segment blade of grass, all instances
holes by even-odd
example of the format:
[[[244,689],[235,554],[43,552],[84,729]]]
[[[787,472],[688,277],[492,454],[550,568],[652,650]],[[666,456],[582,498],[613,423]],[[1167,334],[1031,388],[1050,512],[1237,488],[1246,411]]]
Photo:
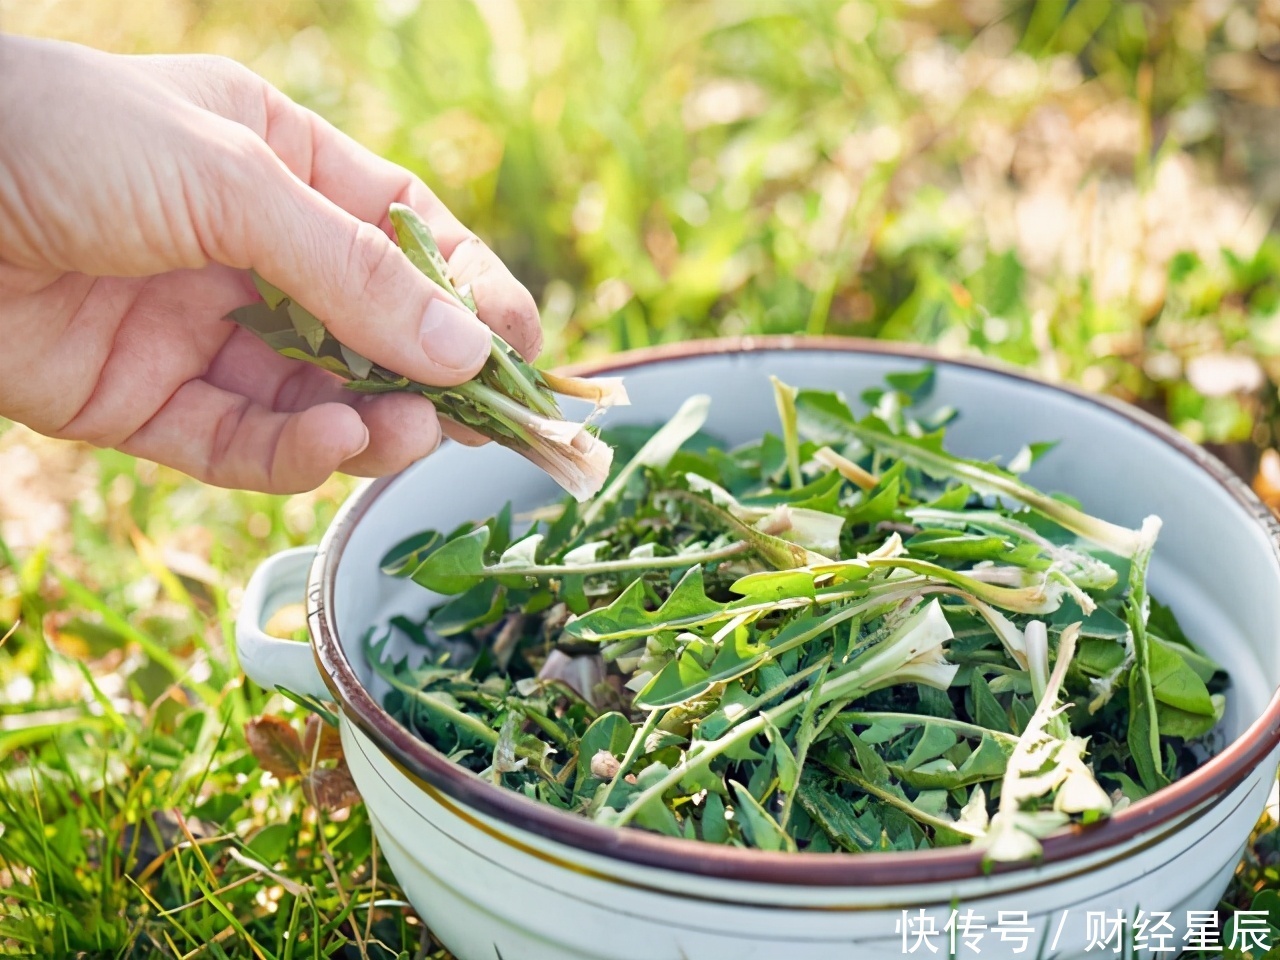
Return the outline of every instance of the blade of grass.
[[[164,669],[207,702],[217,703],[221,696],[219,692],[206,683],[190,679],[190,670],[174,654],[144,632],[131,624],[108,604],[77,580],[60,572],[56,572],[56,576],[71,601],[99,615],[105,625],[125,639],[136,644],[148,658]]]

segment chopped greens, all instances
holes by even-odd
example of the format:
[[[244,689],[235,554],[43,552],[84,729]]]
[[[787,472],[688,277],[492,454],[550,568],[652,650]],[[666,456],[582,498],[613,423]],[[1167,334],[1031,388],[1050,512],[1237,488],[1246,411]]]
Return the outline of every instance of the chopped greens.
[[[839,395],[773,383],[782,429],[728,452],[703,434],[708,398],[693,397],[668,424],[646,435],[619,429],[616,440],[628,452],[599,496],[581,505],[568,498],[517,537],[509,510],[449,533],[420,533],[389,552],[382,568],[445,596],[421,624],[399,619],[367,639],[367,656],[391,688],[384,705],[407,727],[457,762],[495,783],[604,824],[634,826],[676,837],[762,849],[864,852],[975,844],[993,861],[1034,858],[1045,835],[1071,822],[1092,822],[1191,771],[1207,752],[1204,739],[1222,716],[1227,676],[1179,630],[1170,610],[1147,598],[1147,569],[1160,524],[1152,516],[1137,531],[1103,521],[1027,485],[1013,468],[1026,469],[1049,445],[1031,444],[1006,467],[956,457],[942,448],[946,415],[930,417],[913,409],[931,388],[930,376],[911,373],[868,395],[875,412],[859,419]],[[424,649],[420,658],[388,658],[388,644],[397,630]]]

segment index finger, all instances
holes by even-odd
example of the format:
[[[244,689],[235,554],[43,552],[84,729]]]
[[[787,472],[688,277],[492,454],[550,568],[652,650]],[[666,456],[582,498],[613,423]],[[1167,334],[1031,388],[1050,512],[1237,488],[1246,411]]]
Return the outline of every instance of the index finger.
[[[459,221],[422,181],[405,169],[373,154],[314,114],[278,95],[277,113],[267,131],[267,143],[278,153],[295,149],[298,138],[309,137],[309,145],[298,150],[298,158],[311,160],[305,176],[295,173],[342,208],[394,235],[387,211],[393,202],[408,205],[426,221],[457,283],[469,283],[477,305],[478,317],[531,361],[541,351],[542,335],[536,303],[497,255]]]

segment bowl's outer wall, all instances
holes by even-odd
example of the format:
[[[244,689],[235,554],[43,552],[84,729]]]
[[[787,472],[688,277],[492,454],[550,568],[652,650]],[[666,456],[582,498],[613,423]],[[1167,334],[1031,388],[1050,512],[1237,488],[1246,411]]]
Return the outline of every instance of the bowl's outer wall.
[[[873,873],[840,887],[774,886],[676,874],[576,849],[469,810],[433,788],[422,791],[363,734],[344,724],[344,742],[393,866],[414,901],[463,959],[494,956],[493,942],[509,957],[774,957],[784,938],[787,957],[846,957],[857,941],[857,956],[901,955],[894,907],[998,896],[998,909],[1049,913],[1096,898],[1090,910],[1211,908],[1265,800],[1275,771],[1276,751],[1232,791],[1114,847],[1079,858],[986,878],[886,890]],[[1234,738],[1262,714],[1280,678],[1274,634],[1280,619],[1280,576],[1273,542],[1259,523],[1223,483],[1143,425],[1093,401],[988,369],[941,364],[931,405],[946,403],[963,411],[947,435],[950,450],[977,458],[1011,457],[1023,442],[1048,438],[1060,444],[1033,469],[1032,482],[1079,497],[1087,511],[1135,527],[1150,512],[1165,518],[1152,579],[1156,594],[1173,607],[1191,636],[1227,665],[1234,681],[1224,729]],[[548,502],[558,491],[536,468],[496,446],[474,451],[448,446],[383,487],[347,535],[329,598],[346,661],[368,682],[360,640],[369,626],[399,613],[421,616],[432,599],[417,587],[377,574],[378,558],[398,539],[424,528],[454,529],[461,521],[485,517],[510,498],[518,511]],[[887,373],[920,366],[902,357],[836,351],[800,350],[698,356],[627,370],[633,406],[610,411],[608,423],[661,421],[693,391],[713,396],[708,429],[733,444],[777,428],[769,374],[796,385],[841,390],[851,401]],[[753,924],[738,908],[643,892],[643,888],[713,890],[712,899],[793,905]],[[678,915],[703,932],[673,939],[662,920]],[[800,946],[819,927],[821,943]],[[610,937],[631,947],[605,947]],[[764,953],[743,946],[758,941]]]
[[[462,960],[500,956],[539,960],[738,960],[744,958],[803,960],[887,960],[905,954],[897,923],[924,910],[937,930],[944,930],[952,909],[969,910],[993,927],[1003,912],[1026,914],[1034,945],[1045,935],[1054,948],[1046,956],[1081,958],[1098,954],[1089,950],[1088,913],[1128,917],[1165,912],[1180,944],[1189,910],[1213,910],[1237,864],[1242,847],[1274,780],[1274,761],[1219,802],[1156,839],[1142,838],[1077,862],[1050,864],[1036,870],[920,886],[799,887],[681,875],[583,854],[474,814],[437,793],[429,794],[395,768],[367,737],[351,725],[343,725],[347,757],[373,817],[384,853],[401,885],[437,935]],[[985,956],[1016,955],[992,933],[980,945]]]

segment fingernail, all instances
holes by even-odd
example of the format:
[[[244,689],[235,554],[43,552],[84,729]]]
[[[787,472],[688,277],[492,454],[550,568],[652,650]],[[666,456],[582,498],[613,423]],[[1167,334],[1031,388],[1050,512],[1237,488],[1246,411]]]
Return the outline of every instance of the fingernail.
[[[344,458],[344,460],[353,458],[364,452],[370,444],[370,434],[367,426],[362,421],[361,426],[363,437]]]
[[[451,370],[472,371],[482,365],[490,350],[491,336],[489,329],[464,308],[442,299],[432,299],[425,312],[421,327],[421,340],[423,351],[436,363]]]

